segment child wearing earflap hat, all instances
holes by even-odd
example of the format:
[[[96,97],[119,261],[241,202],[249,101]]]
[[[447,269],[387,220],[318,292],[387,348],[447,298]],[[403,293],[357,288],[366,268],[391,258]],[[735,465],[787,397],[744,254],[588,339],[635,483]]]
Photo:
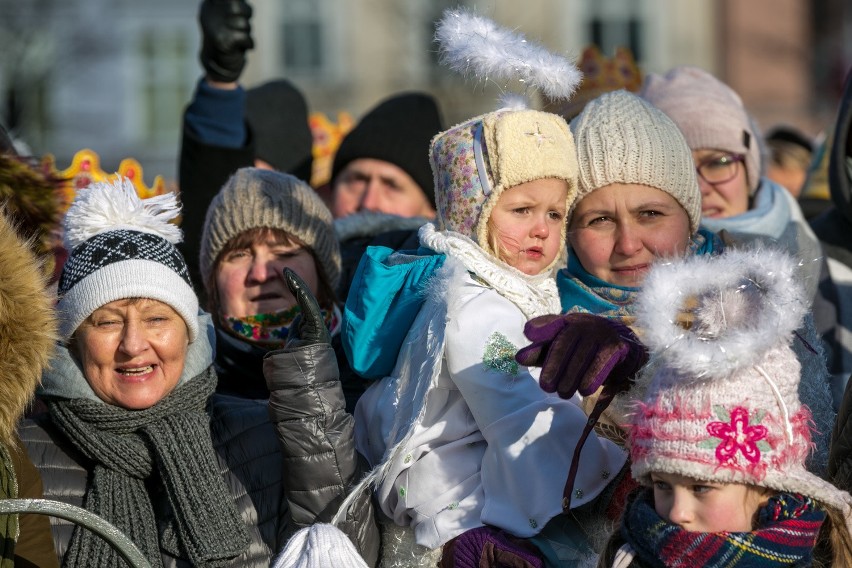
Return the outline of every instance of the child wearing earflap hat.
[[[630,497],[620,526],[600,560],[599,567],[694,566],[714,567],[775,566],[852,566],[852,497],[806,470],[804,461],[811,450],[811,411],[799,400],[800,365],[791,347],[794,332],[807,310],[807,296],[795,276],[796,263],[782,251],[764,250],[732,250],[717,258],[697,256],[682,261],[656,265],[649,273],[637,300],[637,322],[645,331],[643,338],[651,353],[647,368],[652,375],[649,388],[629,419],[629,445],[633,476],[645,487]],[[676,313],[690,302],[693,319],[687,328],[677,323]]]
[[[484,536],[487,548],[526,557],[533,566],[541,566],[541,554],[518,540],[536,536],[563,511],[563,493],[576,446],[589,420],[575,402],[541,390],[537,371],[515,361],[516,350],[530,342],[523,335],[524,324],[531,318],[561,311],[554,275],[565,262],[566,216],[576,194],[576,151],[568,125],[559,115],[509,106],[462,122],[433,138],[429,155],[434,176],[437,219],[419,230],[421,250],[416,254],[396,253],[385,264],[390,271],[438,254],[445,260],[420,290],[409,293],[423,302],[411,325],[399,333],[404,336],[391,371],[367,390],[356,406],[356,446],[375,468],[365,482],[372,484],[377,503],[391,523],[384,527],[382,566],[434,566],[446,543],[469,531],[489,525],[496,532]],[[593,435],[585,442],[575,477],[572,508],[593,505],[623,473],[627,455],[616,444]],[[364,277],[368,274],[363,260],[346,305],[358,313],[369,313],[371,299],[383,304],[393,293]],[[383,333],[378,344],[354,343],[355,352],[386,349]]]

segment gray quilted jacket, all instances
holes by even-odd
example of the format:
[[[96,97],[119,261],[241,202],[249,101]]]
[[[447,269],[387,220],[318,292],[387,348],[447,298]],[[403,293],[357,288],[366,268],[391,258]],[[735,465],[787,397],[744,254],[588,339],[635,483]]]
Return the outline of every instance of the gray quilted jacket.
[[[251,535],[251,543],[247,551],[229,565],[268,567],[274,555],[282,549],[291,533],[316,521],[329,521],[350,487],[358,481],[362,472],[354,446],[352,417],[346,413],[333,350],[327,345],[313,345],[296,349],[275,351],[267,355],[265,367],[271,395],[269,402],[213,394],[209,402],[210,428],[220,470]],[[81,506],[85,493],[89,466],[57,427],[45,415],[22,424],[20,434],[31,458],[43,476],[45,497]],[[365,493],[350,510],[340,528],[349,535],[369,565],[375,565],[378,554],[379,536],[369,495]],[[54,541],[60,560],[67,549],[74,527],[66,521],[52,518]],[[188,566],[187,561],[163,553],[164,566]],[[167,506],[164,495],[151,495],[156,510],[165,510]]]

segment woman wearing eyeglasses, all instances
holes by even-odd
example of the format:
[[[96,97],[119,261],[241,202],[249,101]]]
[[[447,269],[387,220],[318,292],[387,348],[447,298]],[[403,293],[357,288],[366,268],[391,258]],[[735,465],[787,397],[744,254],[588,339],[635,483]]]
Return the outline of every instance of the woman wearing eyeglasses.
[[[702,199],[701,226],[715,232],[725,231],[740,242],[775,244],[784,248],[800,261],[799,275],[811,298],[815,325],[825,344],[829,370],[832,375],[832,394],[835,410],[841,400],[846,381],[852,371],[852,341],[846,339],[852,329],[852,321],[845,321],[840,308],[839,296],[829,274],[828,266],[819,241],[807,222],[797,202],[784,187],[762,176],[764,169],[761,135],[736,92],[709,73],[696,67],[684,66],[674,68],[664,75],[648,74],[640,95],[672,118],[686,138],[695,162]]]
[[[761,175],[764,169],[760,134],[737,93],[709,73],[696,67],[683,66],[674,68],[664,75],[648,74],[640,95],[669,116],[683,133],[691,150],[696,165],[702,198],[702,226],[715,232],[725,230],[733,235],[747,238],[760,237],[784,246],[801,260],[806,284],[812,298],[818,286],[822,252],[818,241],[805,220],[797,203],[784,188]]]

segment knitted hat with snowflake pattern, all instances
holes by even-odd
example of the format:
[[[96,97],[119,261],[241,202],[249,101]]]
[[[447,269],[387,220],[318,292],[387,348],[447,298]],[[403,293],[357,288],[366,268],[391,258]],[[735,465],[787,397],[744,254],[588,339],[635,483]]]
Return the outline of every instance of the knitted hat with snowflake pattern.
[[[120,178],[113,182],[96,182],[78,192],[65,217],[65,245],[70,254],[63,268],[58,287],[59,301],[57,305],[61,339],[68,340],[84,320],[100,307],[113,301],[131,298],[147,298],[160,301],[172,307],[186,322],[190,342],[194,341],[199,332],[197,296],[193,290],[185,261],[175,245],[182,240],[182,231],[170,221],[180,213],[176,196],[170,193],[141,200],[129,179]]]
[[[805,461],[811,449],[811,412],[799,399],[800,365],[790,345],[808,307],[804,292],[795,278],[795,261],[783,251],[765,250],[732,250],[719,257],[695,256],[683,261],[656,264],[650,271],[637,300],[637,325],[644,330],[643,339],[650,351],[653,374],[646,396],[630,419],[630,448],[633,478],[649,485],[651,472],[670,473],[704,481],[753,485],[785,492],[800,493],[837,508],[852,521],[852,497],[806,470]],[[693,318],[688,330],[677,323],[677,314],[688,302]]]

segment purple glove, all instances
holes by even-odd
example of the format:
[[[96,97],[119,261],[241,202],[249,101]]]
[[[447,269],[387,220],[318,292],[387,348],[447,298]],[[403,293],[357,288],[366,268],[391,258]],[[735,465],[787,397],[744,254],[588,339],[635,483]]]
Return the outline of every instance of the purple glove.
[[[557,392],[561,398],[570,398],[577,392],[584,396],[592,395],[602,386],[602,390],[576,445],[563,494],[563,510],[569,509],[574,481],[579,467],[580,452],[597,420],[616,394],[629,389],[635,375],[647,361],[647,351],[630,328],[616,320],[585,313],[573,313],[561,315],[547,315],[532,319],[525,326],[524,333],[533,343],[516,353],[516,359],[521,365],[542,367],[539,381],[541,388],[547,392]]]
[[[595,393],[605,382],[612,385],[616,391],[627,390],[631,379],[647,360],[646,350],[630,328],[616,320],[585,313],[541,316],[528,321],[523,332],[533,343],[516,353],[516,359],[521,365],[542,367],[539,381],[541,388],[547,392],[557,392],[561,398],[570,398],[577,392],[585,396]]]

